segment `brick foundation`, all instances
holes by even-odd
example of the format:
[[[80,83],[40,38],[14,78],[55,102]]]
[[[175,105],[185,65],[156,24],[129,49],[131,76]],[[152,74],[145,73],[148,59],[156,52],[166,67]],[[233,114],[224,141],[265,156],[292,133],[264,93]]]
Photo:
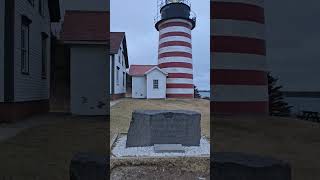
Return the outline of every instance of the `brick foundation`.
[[[125,96],[125,93],[120,93],[122,94],[112,94],[111,96],[111,100],[116,100],[122,98],[126,97]]]
[[[0,103],[0,123],[5,122],[11,122],[19,120],[26,118],[35,114],[44,113],[48,112],[49,110],[49,100],[40,100],[38,101],[16,102],[5,103],[1,102]]]

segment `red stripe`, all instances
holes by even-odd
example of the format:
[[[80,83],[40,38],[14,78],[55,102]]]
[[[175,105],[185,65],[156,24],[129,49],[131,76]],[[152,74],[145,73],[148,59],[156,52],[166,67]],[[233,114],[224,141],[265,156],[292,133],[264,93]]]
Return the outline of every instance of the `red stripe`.
[[[165,52],[167,53],[163,53],[159,54],[159,58],[172,57],[183,57],[192,58],[192,54],[184,52]]]
[[[166,63],[162,63],[157,66],[161,68],[176,67],[187,68],[191,68],[192,70],[192,66],[193,67],[191,63],[177,62],[170,62]]]
[[[182,73],[168,73],[168,78],[182,78],[193,79],[193,75],[192,74]]]
[[[166,28],[167,27],[176,26],[180,26],[185,27],[191,29],[191,25],[187,23],[181,22],[168,22],[166,23],[165,23],[161,25],[160,26],[159,28],[160,30]]]
[[[186,37],[191,39],[191,35],[187,33],[183,32],[167,32],[169,33],[165,33],[161,35],[160,35],[159,39],[166,38],[164,37],[177,36],[181,36]]]
[[[240,53],[255,54],[262,55],[266,55],[266,51],[265,40],[250,38],[243,37],[223,36],[212,36],[211,39],[211,52],[221,52]]]
[[[211,84],[231,85],[266,85],[268,84],[267,77],[267,73],[263,71],[245,70],[222,70],[212,69],[211,72]]]
[[[167,86],[166,84],[167,88],[189,88],[193,89],[194,87],[194,85],[192,84],[167,84]]]
[[[268,106],[269,106],[267,101],[265,102],[217,102],[211,101],[210,106],[211,112],[215,113],[228,114],[250,114],[254,113],[259,114],[263,114],[267,115],[268,113]]]
[[[167,98],[194,98],[194,95],[192,94],[167,94],[167,96],[166,94]]]
[[[167,42],[161,43],[159,46],[159,48],[171,46],[184,46],[192,48],[192,47],[191,43],[186,42],[182,41],[169,41]]]
[[[247,4],[243,3],[225,2],[213,2],[211,1],[210,5],[211,15],[211,19],[227,19],[238,20],[251,21],[263,24],[265,23],[264,10],[263,8],[255,5]]]

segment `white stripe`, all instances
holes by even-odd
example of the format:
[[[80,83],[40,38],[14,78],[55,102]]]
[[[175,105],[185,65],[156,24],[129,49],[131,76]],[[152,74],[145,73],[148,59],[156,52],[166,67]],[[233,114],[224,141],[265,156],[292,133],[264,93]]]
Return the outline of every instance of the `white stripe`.
[[[192,49],[188,47],[184,46],[169,46],[167,47],[163,47],[159,49],[159,54],[169,52],[178,52],[176,51],[181,52],[186,52],[192,54]]]
[[[175,62],[181,62],[192,63],[192,59],[187,57],[166,57],[158,59],[158,63],[160,64],[160,63]]]
[[[267,69],[266,57],[261,55],[248,54],[234,53],[223,53],[213,52],[215,53],[211,53],[211,69],[224,69],[245,70],[253,70],[266,71]]]
[[[189,24],[191,27],[192,25],[190,22],[183,19],[170,19],[168,20],[167,20],[163,22],[160,24],[158,25],[161,26],[163,24],[170,22],[183,22]]]
[[[211,33],[212,35],[221,36],[233,36],[244,37],[260,39],[265,39],[265,25],[254,22],[235,20],[216,19],[212,19],[211,22]]]
[[[267,101],[268,99],[268,93],[267,86],[258,86],[254,85],[250,86],[246,85],[214,85],[212,86],[211,87],[212,91],[212,95],[211,96],[213,101],[222,102],[241,102],[245,101],[252,102],[263,101]]]
[[[190,38],[179,36],[169,36],[171,37],[166,37],[159,40],[159,44],[161,44],[165,42],[174,41],[181,41],[186,42],[191,44],[192,43]]]
[[[172,32],[183,32],[187,33],[191,35],[191,30],[185,27],[179,26],[171,26],[160,30],[159,33],[161,35],[165,33]]]
[[[187,68],[179,68],[173,67],[175,68],[163,68],[161,69],[168,73],[182,73],[193,74],[193,69]]]
[[[211,0],[211,2],[229,2],[242,3],[254,5],[262,7],[264,6],[264,0]]]
[[[169,83],[182,84],[193,84],[193,79],[181,78],[167,78],[167,83],[168,83],[171,84]]]
[[[167,94],[192,94],[194,93],[194,89],[192,88],[167,88],[166,91]]]

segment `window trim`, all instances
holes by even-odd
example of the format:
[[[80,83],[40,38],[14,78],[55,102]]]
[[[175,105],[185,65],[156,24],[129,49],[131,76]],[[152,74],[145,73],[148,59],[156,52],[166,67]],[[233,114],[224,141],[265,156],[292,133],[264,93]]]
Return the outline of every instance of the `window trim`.
[[[24,15],[22,15],[21,22],[21,40],[20,44],[21,52],[20,60],[21,58],[21,73],[25,75],[29,75],[30,73],[30,25],[32,21],[26,16]],[[27,38],[23,40],[25,40],[25,45],[28,46],[24,48],[26,49],[23,49],[22,45],[22,36],[23,28],[25,28],[27,32],[25,35],[27,35],[23,38]],[[25,58],[27,59],[23,59],[22,56],[23,56],[22,53],[23,50],[25,51]],[[24,60],[26,60],[25,62],[25,66],[26,68],[24,70],[22,65]]]
[[[120,83],[119,84],[120,78],[120,73],[119,75],[120,71],[120,69],[117,65],[116,69],[117,67],[116,76],[116,84],[119,85]]]
[[[159,80],[157,79],[153,79],[153,89],[159,89]]]
[[[44,3],[45,4],[44,0],[38,0],[39,4],[38,2],[38,10],[39,14],[43,17],[46,15],[44,13],[45,7]]]
[[[42,32],[41,35],[41,46],[42,44],[41,53],[41,75],[42,79],[47,79],[48,71],[47,64],[48,66],[48,45],[47,47],[48,41],[47,42],[48,38],[48,35],[44,32]],[[45,41],[45,46],[44,44]]]
[[[125,80],[126,74],[127,73],[123,72],[123,87],[125,87]]]

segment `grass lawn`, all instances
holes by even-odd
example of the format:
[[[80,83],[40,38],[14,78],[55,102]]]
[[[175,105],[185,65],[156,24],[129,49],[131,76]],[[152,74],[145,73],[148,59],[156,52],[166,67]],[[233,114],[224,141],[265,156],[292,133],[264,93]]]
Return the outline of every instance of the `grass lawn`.
[[[320,179],[320,124],[287,118],[271,117],[267,118],[255,117],[215,117],[211,124],[213,127],[214,151],[226,151],[250,153],[269,156],[285,160],[291,163],[293,172],[293,180],[316,180]]]
[[[14,137],[0,143],[0,179],[25,180],[65,180],[69,179],[69,169],[70,161],[74,153],[79,152],[90,152],[105,155],[107,150],[106,142],[108,135],[106,129],[106,122],[100,118],[72,117],[73,116],[56,116],[48,115],[43,118],[64,118],[60,121],[53,121],[54,123],[44,125],[25,130]]]
[[[175,99],[157,100],[135,99],[130,99],[128,98],[111,107],[110,137],[111,138],[117,133],[127,133],[130,123],[133,111],[136,110],[182,110],[180,109],[188,110],[192,110],[201,113],[202,118],[201,120],[202,134],[209,138],[210,136],[210,101],[201,99]]]

